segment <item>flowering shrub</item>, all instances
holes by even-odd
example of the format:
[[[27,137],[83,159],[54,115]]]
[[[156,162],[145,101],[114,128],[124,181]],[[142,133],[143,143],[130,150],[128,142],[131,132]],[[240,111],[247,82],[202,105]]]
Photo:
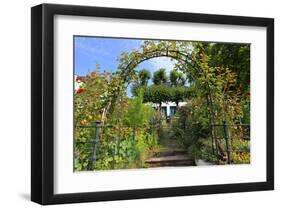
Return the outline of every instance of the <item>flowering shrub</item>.
[[[124,96],[122,100],[122,115],[121,112],[121,101],[118,100],[120,89],[122,85],[122,80],[116,75],[109,73],[101,73],[94,71],[88,75],[83,79],[83,83],[75,93],[75,153],[74,151],[75,163],[74,167],[76,171],[89,170],[93,169],[92,166],[93,144],[91,140],[95,138],[95,121],[101,121],[102,126],[100,130],[97,156],[98,158],[94,165],[95,169],[100,170],[127,168],[144,167],[144,162],[145,158],[148,154],[150,149],[156,146],[155,140],[151,140],[152,137],[145,126],[149,121],[154,111],[151,106],[143,104],[142,96],[131,99]],[[91,128],[84,128],[84,126],[94,126]],[[105,126],[112,124],[112,128]],[[119,149],[117,146],[119,142]]]
[[[81,88],[80,88],[76,90],[76,94],[79,94],[83,92],[85,90]]]

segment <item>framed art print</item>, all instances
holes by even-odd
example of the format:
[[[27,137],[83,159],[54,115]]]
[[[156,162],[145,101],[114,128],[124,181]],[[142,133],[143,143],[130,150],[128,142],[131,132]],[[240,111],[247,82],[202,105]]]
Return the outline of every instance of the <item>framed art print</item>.
[[[272,190],[274,186],[274,20],[269,18],[247,17],[110,8],[63,5],[43,4],[31,8],[32,22],[32,67],[32,143],[31,200],[41,204],[53,204],[191,195],[249,191]]]

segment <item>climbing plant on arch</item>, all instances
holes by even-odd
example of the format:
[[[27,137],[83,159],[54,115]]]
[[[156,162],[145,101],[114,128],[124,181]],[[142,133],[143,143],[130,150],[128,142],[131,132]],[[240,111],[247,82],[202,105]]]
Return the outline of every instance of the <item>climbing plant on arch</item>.
[[[192,68],[191,57],[191,42],[169,41],[153,41],[147,40],[141,45],[140,50],[135,50],[130,53],[124,52],[119,58],[120,64],[118,67],[120,75],[125,83],[131,82],[136,74],[136,67],[143,62],[154,58],[163,57],[167,57],[176,60],[178,64],[177,66],[181,66],[181,70],[187,70],[188,66]]]

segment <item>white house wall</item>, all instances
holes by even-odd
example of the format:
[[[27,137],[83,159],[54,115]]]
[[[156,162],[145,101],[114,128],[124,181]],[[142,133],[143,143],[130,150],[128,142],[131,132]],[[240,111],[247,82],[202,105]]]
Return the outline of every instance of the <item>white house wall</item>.
[[[167,109],[167,116],[170,116],[171,110],[170,112],[170,107],[176,107],[176,103],[174,102],[162,102],[161,105],[161,107],[166,107]],[[186,105],[186,102],[179,102],[179,107]],[[155,104],[152,104],[153,107],[157,107],[160,105],[153,103]]]

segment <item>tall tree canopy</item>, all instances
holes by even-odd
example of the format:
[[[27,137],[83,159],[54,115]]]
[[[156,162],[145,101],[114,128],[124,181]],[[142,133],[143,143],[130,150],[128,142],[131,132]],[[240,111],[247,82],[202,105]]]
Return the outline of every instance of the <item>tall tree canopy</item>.
[[[201,51],[208,55],[209,59],[209,66],[214,67],[222,67],[230,69],[237,74],[237,89],[238,87],[244,92],[248,92],[250,88],[250,44],[228,43],[229,44],[219,43],[205,43],[203,44],[196,44],[196,48],[200,48]]]
[[[143,69],[139,71],[138,76],[140,85],[145,86],[147,85],[150,78],[151,78],[151,74],[149,70],[145,69]]]
[[[166,73],[166,69],[164,68],[160,68],[159,70],[154,72],[153,78],[153,82],[155,85],[166,84],[168,80]]]
[[[182,72],[179,71],[174,69],[174,70],[171,71],[169,77],[170,81],[170,85],[173,87],[181,86],[185,85],[185,78]]]

